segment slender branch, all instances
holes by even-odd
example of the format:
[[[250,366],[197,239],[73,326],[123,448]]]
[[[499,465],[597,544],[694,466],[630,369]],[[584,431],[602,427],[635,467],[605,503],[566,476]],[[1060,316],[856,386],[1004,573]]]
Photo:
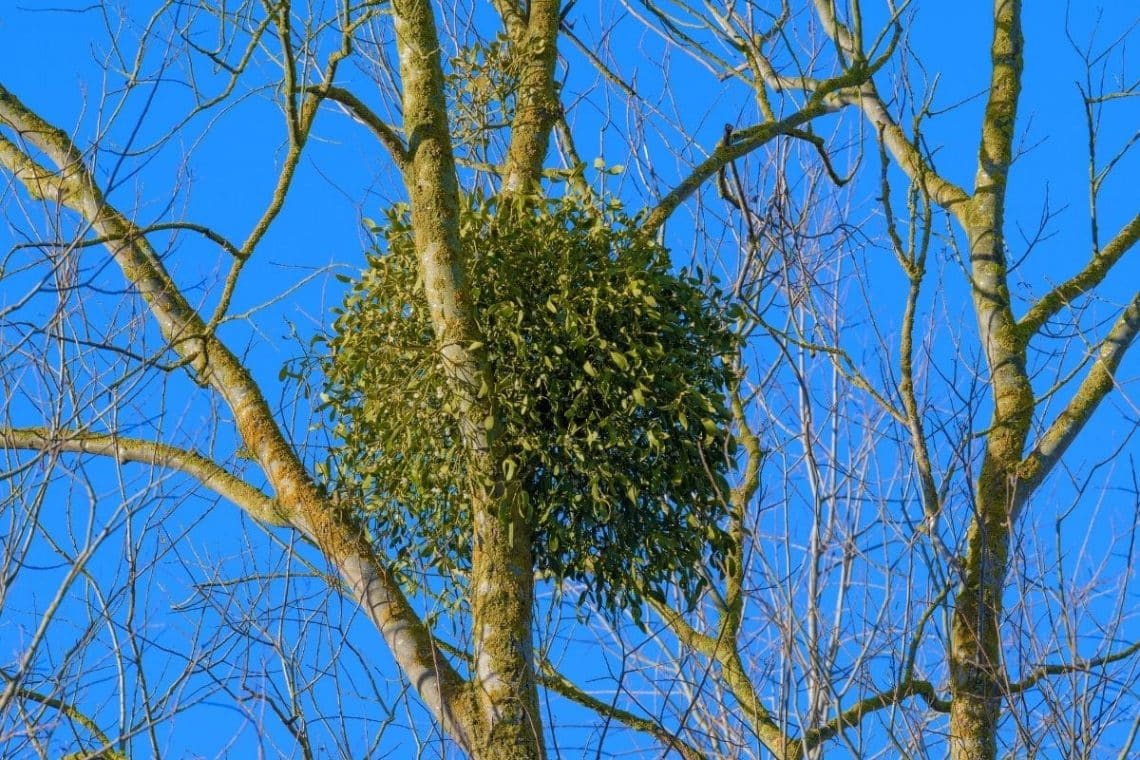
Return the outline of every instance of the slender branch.
[[[869,65],[851,68],[832,78],[820,82],[800,110],[778,121],[768,121],[744,129],[733,131],[733,141],[719,144],[706,160],[700,163],[671,191],[662,198],[646,217],[642,225],[649,233],[657,230],[679,206],[692,196],[703,183],[718,174],[721,168],[755,150],[781,135],[807,139],[807,132],[802,129],[814,119],[837,109],[843,104],[831,96],[843,91],[856,89],[867,83],[876,72],[885,65],[896,47],[893,42],[887,52]]]
[[[249,256],[264,236],[282,209],[315,117],[320,98],[310,93],[298,107],[297,99],[303,92],[303,88],[299,86],[291,37],[291,24],[289,2],[276,4],[274,21],[282,51],[283,98],[289,146],[268,204],[241,247],[245,257]]]
[[[266,2],[266,8],[274,17],[274,23],[282,51],[282,83],[288,147],[269,202],[241,247],[241,255],[235,258],[228,272],[216,307],[208,322],[208,329],[211,333],[223,320],[229,308],[239,277],[246,263],[283,209],[322,99],[317,93],[308,92],[299,84],[296,58],[292,42],[291,9],[289,0],[283,0],[273,8]],[[327,68],[327,79],[332,80],[339,62],[349,51],[348,42],[343,42],[341,47],[330,56]]]
[[[89,755],[81,752],[74,757],[96,757],[102,760],[126,760],[126,755],[119,751],[111,749],[114,743],[99,727],[93,720],[73,705],[60,699],[46,695],[25,687],[15,686],[14,696],[36,703],[55,710],[72,721],[81,726],[91,734],[98,748],[95,754]],[[15,683],[15,678],[4,670],[0,669],[0,677],[11,684]]]
[[[941,207],[958,215],[970,198],[967,192],[938,173],[893,118],[873,86],[867,86],[859,93],[858,103],[867,119],[881,131],[883,140],[897,163],[910,180],[921,183],[923,192]]]
[[[629,84],[622,79],[620,75],[609,67],[601,58],[598,52],[570,30],[564,23],[561,32],[594,67],[597,72],[632,101],[641,100],[642,96]]]
[[[732,548],[730,556],[726,559],[725,576],[725,612],[720,624],[720,637],[735,641],[742,621],[745,568],[745,544],[748,534],[745,523],[748,507],[759,488],[761,466],[765,455],[758,436],[748,424],[739,385],[732,389],[731,408],[737,427],[737,437],[745,453],[745,464],[738,483],[730,492],[731,516],[730,534],[732,538]]]
[[[1140,735],[1140,711],[1138,711],[1135,718],[1132,723],[1127,737],[1116,760],[1126,760],[1131,754],[1132,748],[1138,735]]]
[[[1112,240],[1094,255],[1085,268],[1040,298],[1026,313],[1018,323],[1018,327],[1026,341],[1037,333],[1046,322],[1072,301],[1101,283],[1113,268],[1140,239],[1140,214],[1137,214]]]
[[[896,255],[908,278],[908,287],[900,335],[900,377],[898,389],[913,447],[913,455],[920,482],[925,519],[923,525],[933,536],[941,506],[939,490],[935,481],[921,412],[917,402],[914,379],[914,330],[918,303],[925,274],[925,265],[929,248],[932,218],[931,205],[925,195],[921,196],[922,206],[921,222],[923,231],[921,240],[917,240],[914,231],[918,215],[916,207],[920,200],[921,183],[913,183],[910,197],[911,233],[905,246],[895,222],[891,201],[889,178],[889,162],[880,132],[880,178],[885,226]]]
[[[233,243],[212,228],[200,224],[189,222],[167,222],[154,224],[138,228],[138,234],[145,236],[155,232],[170,231],[189,231],[198,234],[217,245],[227,253],[236,258],[243,256],[242,251]],[[64,248],[69,247],[77,249],[99,246],[112,242],[124,242],[101,236],[75,241],[54,241],[46,242],[40,241],[25,243],[13,246],[13,250],[28,248]]]
[[[1015,504],[1015,514],[1049,473],[1092,416],[1103,400],[1115,388],[1115,373],[1128,349],[1135,343],[1140,327],[1140,291],[1124,310],[1100,345],[1097,357],[1069,403],[1048,428],[1019,468],[1022,480]]]
[[[354,94],[344,88],[328,85],[317,85],[310,88],[329,100],[336,102],[345,108],[351,116],[366,126],[386,148],[401,171],[407,171],[409,157],[406,144],[395,128],[384,122],[379,116]]]
[[[829,112],[830,108],[820,103],[809,106],[777,122],[766,122],[733,132],[734,140],[730,143],[721,142],[707,158],[699,164],[649,211],[642,224],[643,229],[651,233],[661,227],[677,208],[696,192],[703,183],[717,175],[724,167],[761,147],[777,137],[790,134],[819,116]]]
[[[278,506],[271,497],[199,453],[153,441],[116,435],[67,430],[52,431],[46,428],[30,428],[0,428],[0,448],[12,450],[53,451],[90,454],[109,457],[120,463],[138,463],[163,467],[189,475],[204,485],[249,513],[252,517],[270,525],[289,526],[288,518],[280,513]]]
[[[810,747],[814,747],[835,736],[844,729],[857,726],[867,715],[884,708],[896,705],[913,696],[920,696],[932,710],[942,713],[950,712],[951,701],[940,698],[929,681],[921,680],[907,680],[890,690],[865,698],[846,710],[823,726],[806,732],[804,740]]]
[[[808,730],[803,736],[806,747],[813,748],[835,736],[845,729],[856,727],[865,717],[878,710],[898,704],[913,696],[920,696],[933,711],[944,713],[949,712],[951,701],[940,698],[930,682],[912,677],[919,645],[926,625],[935,612],[945,601],[952,587],[948,584],[929,604],[918,621],[908,649],[906,659],[903,665],[901,680],[896,686],[860,701],[820,727]]]
[[[703,18],[691,19],[675,19],[651,0],[640,0],[639,4],[647,10],[660,24],[661,30],[633,10],[632,4],[627,3],[626,7],[648,27],[668,41],[674,44],[679,50],[716,75],[725,77],[732,76],[741,77],[742,72],[732,65],[713,47],[704,43],[697,35],[690,34],[684,30],[702,27],[710,29],[709,21]]]
[[[854,172],[845,177],[840,175],[835,168],[827,151],[824,139],[819,135],[815,134],[808,129],[803,130],[797,129],[787,131],[787,136],[804,141],[812,145],[820,159],[824,169],[829,177],[836,187],[843,187],[853,178]]]
[[[1010,693],[1020,693],[1033,687],[1042,680],[1048,677],[1076,672],[1083,672],[1108,665],[1128,658],[1140,652],[1140,640],[1127,647],[1115,653],[1089,659],[1078,659],[1074,662],[1041,666],[1035,669],[1025,678],[1006,687]]]
[[[318,98],[314,96],[306,99],[301,110],[301,119],[295,130],[290,132],[290,144],[268,205],[241,247],[243,257],[240,261],[248,258],[263,238],[283,208],[290,189],[317,111]]]
[[[856,363],[844,349],[822,343],[814,343],[768,323],[759,315],[753,312],[752,316],[759,326],[763,327],[772,337],[792,346],[814,353],[822,354],[831,358],[833,366],[844,378],[866,393],[879,405],[881,409],[902,425],[906,424],[905,414],[871,384],[869,380],[860,372]]]
[[[632,729],[649,735],[658,741],[667,749],[678,753],[685,760],[704,760],[705,755],[654,720],[636,715],[590,695],[583,691],[556,670],[548,662],[542,662],[539,682],[543,687],[585,707],[602,717],[615,720]]]

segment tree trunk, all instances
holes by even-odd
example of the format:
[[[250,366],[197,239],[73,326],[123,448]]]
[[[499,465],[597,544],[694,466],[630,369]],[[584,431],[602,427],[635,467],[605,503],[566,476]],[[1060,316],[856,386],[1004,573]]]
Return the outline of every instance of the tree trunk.
[[[993,760],[997,754],[997,736],[1004,672],[1000,650],[1001,636],[1002,597],[1007,575],[1011,522],[1019,486],[1019,467],[1032,420],[1035,401],[1026,371],[1025,341],[1012,314],[1001,229],[1002,211],[1001,198],[980,190],[966,216],[975,223],[966,228],[970,239],[974,300],[980,340],[985,351],[994,406],[983,459],[974,494],[974,514],[967,535],[967,548],[951,626],[950,657],[952,702],[950,724],[951,757],[955,760]]]
[[[478,388],[494,386],[474,316],[459,231],[459,191],[448,120],[439,42],[431,3],[424,0],[402,0],[393,4],[403,92],[404,130],[408,141],[409,161],[405,176],[410,198],[416,248],[435,335],[461,415],[460,424],[465,453],[473,462],[470,490],[473,517],[471,599],[475,664],[465,711],[466,734],[473,742],[466,748],[473,757],[500,760],[539,760],[544,747],[532,653],[533,560],[531,554],[531,529],[517,484],[505,482],[501,466],[503,446],[498,442],[502,429],[493,394],[478,393]]]
[[[532,636],[533,584],[533,565],[529,516],[524,513],[518,487],[511,487],[497,499],[489,499],[476,509],[471,581],[475,663],[475,707],[481,727],[473,754],[479,760],[535,760],[544,757],[543,730],[534,673]]]
[[[1026,340],[1013,316],[1004,239],[1004,208],[1021,83],[1023,44],[1019,0],[994,0],[994,25],[991,53],[993,68],[980,141],[974,198],[953,210],[968,235],[973,302],[981,345],[985,353],[994,408],[974,497],[975,512],[967,535],[967,549],[952,622],[950,649],[951,689],[950,747],[953,760],[993,760],[997,754],[997,734],[1005,669],[1000,656],[1002,596],[1007,574],[1011,523],[1018,486],[1019,468],[1036,404],[1026,370]]]
[[[992,461],[986,461],[979,481],[976,502],[977,513],[968,533],[968,547],[963,570],[963,578],[953,611],[950,645],[951,687],[952,698],[950,720],[951,757],[955,760],[993,760],[997,754],[997,729],[1000,713],[1002,663],[1000,654],[1001,636],[1002,593],[1006,578],[1009,543],[1008,499],[1005,474]]]

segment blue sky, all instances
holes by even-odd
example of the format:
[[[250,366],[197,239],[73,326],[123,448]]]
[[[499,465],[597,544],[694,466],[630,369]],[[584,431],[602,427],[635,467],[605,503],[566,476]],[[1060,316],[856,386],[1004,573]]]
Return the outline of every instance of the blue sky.
[[[249,756],[292,752],[287,733],[259,693],[287,703],[292,685],[303,712],[334,715],[329,702],[344,700],[346,718],[313,722],[311,731],[330,751],[338,739],[376,756],[409,757],[416,742],[402,725],[427,726],[422,709],[401,699],[399,679],[377,636],[337,600],[321,592],[320,567],[292,559],[289,536],[269,535],[208,494],[184,495],[189,485],[177,477],[153,484],[150,472],[69,458],[46,494],[45,526],[0,615],[0,663],[14,662],[68,569],[42,536],[59,534],[79,548],[90,542],[85,533],[113,526],[92,559],[90,577],[76,579],[41,653],[40,670],[89,674],[85,689],[71,694],[108,725],[131,713],[135,666],[120,667],[106,653],[138,624],[144,670],[193,707],[162,724],[154,743],[169,757]],[[397,176],[365,131],[343,115],[323,114],[285,211],[270,231],[237,291],[234,313],[269,305],[224,327],[223,336],[246,360],[293,435],[316,448],[304,450],[310,464],[321,456],[322,434],[310,431],[307,405],[277,377],[282,364],[298,356],[340,298],[342,286],[330,276],[359,269],[369,239],[360,221],[399,196]],[[1047,201],[1057,211],[1044,241],[1014,276],[1017,296],[1028,299],[1075,271],[1089,256],[1086,132],[1079,91],[1081,64],[1065,37],[1063,4],[1050,2],[1026,10],[1026,87],[1019,115],[1025,153],[1014,168],[1008,231],[1012,255],[1019,256]],[[285,136],[262,64],[233,106],[196,120],[147,160],[99,153],[97,172],[118,183],[110,198],[145,221],[184,216],[242,240],[268,199]],[[1025,526],[1026,565],[1060,566],[1064,554],[1074,578],[1089,580],[1092,611],[1108,611],[1117,600],[1104,578],[1131,577],[1127,557],[1104,554],[1137,509],[1130,462],[1140,451],[1133,435],[1140,415],[1135,382],[1140,361],[1134,351],[1119,373],[1125,391],[1110,399],[1047,487]],[[628,154],[635,125],[619,108],[610,120],[588,102],[573,111],[582,157],[628,166],[610,187],[633,205],[643,200],[648,169],[666,185],[716,143],[726,122],[746,122],[754,109],[745,91],[715,79],[624,18],[615,63],[683,121],[681,132],[649,118],[649,161],[638,164]],[[0,17],[5,87],[87,146],[107,123],[122,87],[116,59],[104,73],[111,39],[119,39],[129,51],[138,27],[117,28],[87,5],[26,1]],[[980,3],[921,5],[909,39],[929,83],[937,77],[936,110],[959,104],[931,120],[924,137],[948,179],[971,188],[988,68],[989,20]],[[128,426],[134,433],[207,448],[226,459],[237,448],[221,411],[181,372],[125,378],[111,391],[89,383],[102,368],[127,373],[131,362],[112,355],[76,370],[80,390],[61,412],[100,412],[100,424]],[[846,265],[863,271],[837,290],[850,308],[841,335],[845,348],[879,373],[871,317],[886,335],[898,326],[901,279],[889,253],[875,241],[881,230],[873,152],[867,152],[844,211],[865,230]],[[932,346],[928,390],[932,406],[955,404],[953,391],[969,383],[958,358],[976,351],[965,283],[945,236],[937,243],[938,294],[923,301]],[[76,301],[95,330],[70,322],[75,334],[128,346],[142,354],[157,349],[155,332],[134,318],[138,302],[121,298],[119,274],[100,265],[101,250],[91,248],[79,258],[95,286]],[[159,89],[137,88],[111,124],[108,145],[139,147],[163,135],[190,103],[183,72],[171,68]],[[192,301],[214,305],[226,258],[191,236],[155,238]],[[1137,212],[1132,181],[1140,167],[1130,154],[1104,188],[1100,210],[1103,241]],[[5,183],[5,249],[52,230],[51,220]],[[802,539],[790,505],[805,497],[805,482],[793,479],[785,488],[766,486],[761,527]],[[1085,335],[1135,292],[1140,263],[1134,253],[1081,319]],[[24,375],[9,399],[8,422],[29,425],[50,403],[52,378]],[[1073,38],[1098,50],[1137,20],[1126,2],[1106,5],[1094,37],[1090,19],[1073,19]],[[582,714],[555,700],[551,708],[568,727],[557,735],[567,758],[598,747],[602,733]],[[1100,136],[1109,153],[1135,136],[1140,110],[1135,99],[1120,99],[1104,108]],[[562,639],[569,673],[590,685],[616,663],[607,649]],[[701,257],[732,253],[708,250],[686,210],[667,230],[679,265],[694,248]],[[836,443],[852,456],[868,451],[885,484],[900,452],[890,442],[872,445],[857,436]],[[1035,355],[1041,391],[1080,358],[1080,348]],[[33,273],[15,272],[16,253],[0,282],[0,309],[23,293]],[[91,609],[105,603],[116,625],[94,625],[96,646],[74,657]],[[228,672],[224,687],[193,669],[184,682],[176,674],[208,649],[216,659],[210,673]],[[580,7],[572,18],[583,37],[593,36],[612,12]],[[648,746],[644,740],[616,731],[606,733],[601,757]],[[136,568],[148,568],[150,580],[135,601],[112,593]],[[823,121],[841,144],[862,134],[856,119]],[[334,661],[340,666],[307,691],[295,684]],[[45,319],[56,302],[45,296],[33,302],[28,319]],[[599,93],[590,76],[569,79],[570,92]],[[812,366],[812,384],[824,389],[833,378],[823,363]],[[1128,85],[1139,73],[1110,57],[1106,81],[1123,68]],[[19,329],[5,323],[1,346],[12,352]],[[879,496],[906,501],[906,487],[884,487]],[[790,555],[772,561],[790,574],[802,565]],[[975,409],[975,432],[985,426],[985,400]],[[389,710],[395,723],[369,748]],[[865,570],[868,589],[883,577],[871,566]],[[1089,475],[1093,484],[1079,502],[1074,492]],[[770,345],[754,348],[758,362],[774,355]],[[217,86],[219,80],[201,69],[199,85]],[[1052,601],[1036,601],[1047,626]],[[150,3],[128,2],[131,12],[150,12]],[[897,173],[891,177],[898,198],[905,184]],[[864,588],[868,606],[885,600]],[[673,66],[667,78],[656,67],[662,59]],[[0,523],[0,537],[14,535],[8,523]],[[849,166],[857,151],[836,154]],[[1135,579],[1125,598],[1136,604]],[[784,453],[770,467],[797,459]],[[576,67],[582,58],[564,43]],[[720,204],[711,190],[702,202]]]

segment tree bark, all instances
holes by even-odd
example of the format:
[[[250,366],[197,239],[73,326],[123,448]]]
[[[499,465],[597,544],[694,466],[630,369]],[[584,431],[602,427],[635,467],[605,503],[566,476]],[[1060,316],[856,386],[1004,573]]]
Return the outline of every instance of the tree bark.
[[[468,716],[472,757],[500,760],[527,760],[544,757],[543,731],[539,709],[531,638],[533,627],[533,567],[530,519],[517,486],[504,480],[502,430],[493,392],[479,393],[480,388],[494,388],[472,307],[459,232],[459,191],[448,120],[439,42],[431,2],[407,0],[393,4],[403,92],[404,129],[408,143],[409,161],[405,178],[409,193],[416,247],[434,331],[460,409],[462,442],[473,465],[469,494],[473,517],[471,595],[474,665]]]
[[[953,614],[950,644],[951,694],[950,747],[953,760],[993,760],[997,755],[997,735],[1004,679],[1001,652],[1002,597],[1007,575],[1011,520],[1018,497],[1020,464],[1036,404],[1026,369],[1026,341],[1012,312],[1003,229],[1008,174],[1012,161],[1012,138],[1021,86],[1023,44],[1020,21],[1020,4],[1015,0],[995,0],[991,85],[982,126],[974,197],[958,212],[969,242],[973,299],[981,344],[985,353],[994,408],[983,461],[975,489],[973,519],[968,531],[962,581]]]

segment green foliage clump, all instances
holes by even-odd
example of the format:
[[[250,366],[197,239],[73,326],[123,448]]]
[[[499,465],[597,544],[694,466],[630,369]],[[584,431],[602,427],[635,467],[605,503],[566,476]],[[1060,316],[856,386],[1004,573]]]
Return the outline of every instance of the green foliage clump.
[[[675,586],[692,599],[701,589],[709,566],[718,568],[727,550],[725,474],[733,447],[724,395],[736,342],[723,316],[695,278],[671,272],[667,252],[613,204],[599,210],[574,197],[543,201],[528,210],[500,206],[495,200],[468,199],[461,232],[473,310],[493,381],[472,393],[493,398],[502,422],[503,478],[520,481],[533,526],[536,569],[554,579],[580,582],[590,599],[608,611],[640,609],[640,600]],[[359,504],[373,532],[406,570],[419,563],[461,577],[470,562],[472,476],[460,440],[461,397],[451,388],[435,341],[421,284],[407,208],[396,207],[376,231],[383,242],[348,295],[334,327],[324,368],[330,383],[327,396],[341,444],[328,463],[329,486]]]
[[[479,161],[490,161],[495,151],[490,150],[495,135],[502,132],[513,122],[519,85],[519,67],[512,56],[509,42],[504,34],[490,40],[480,40],[462,48],[451,60],[446,79],[446,89],[448,100],[448,113],[453,115],[452,125],[454,141],[459,152]]]

